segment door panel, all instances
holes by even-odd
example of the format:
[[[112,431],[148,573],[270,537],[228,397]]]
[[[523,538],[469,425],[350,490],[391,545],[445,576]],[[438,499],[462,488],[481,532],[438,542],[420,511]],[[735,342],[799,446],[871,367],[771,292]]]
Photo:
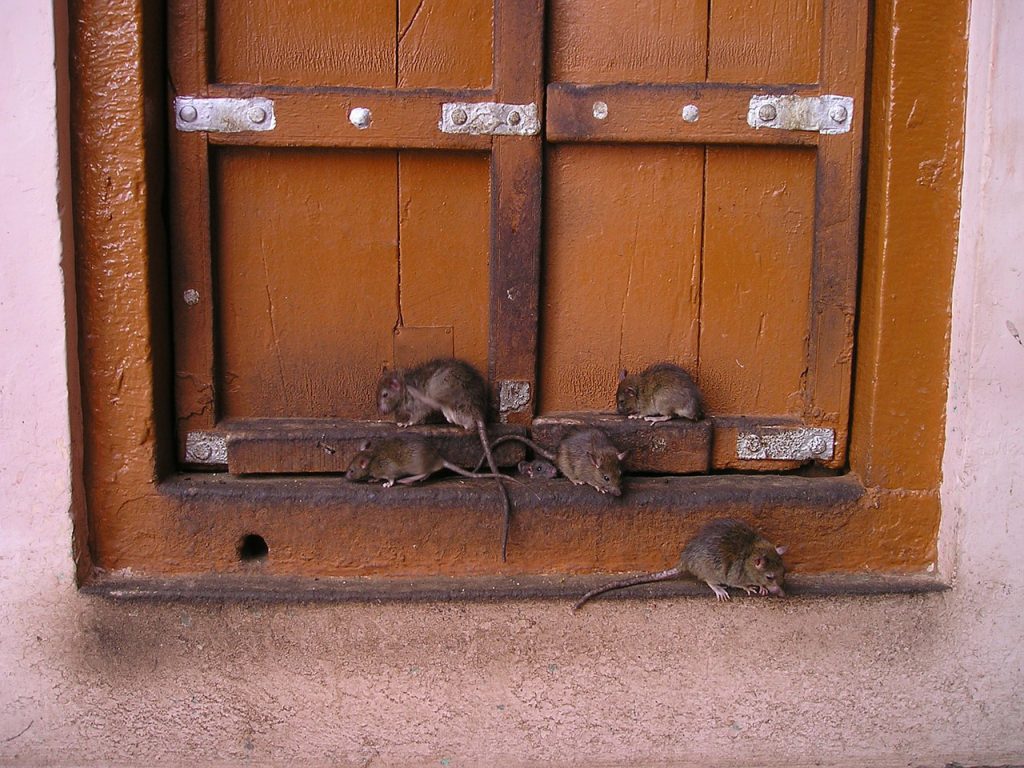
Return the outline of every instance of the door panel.
[[[215,153],[213,198],[215,202],[216,332],[220,353],[221,414],[225,418],[280,416],[373,418],[376,412],[372,388],[364,384],[377,376],[382,360],[388,360],[397,310],[398,267],[396,202],[396,153],[389,151],[266,150],[255,148],[221,148]]]
[[[491,86],[493,67],[493,5],[491,0],[399,0],[398,69],[397,85],[401,88],[432,87],[459,88],[485,88]]]
[[[703,80],[706,66],[707,18],[708,0],[612,0],[596,4],[588,0],[553,0],[549,3],[548,76],[551,81],[602,83],[628,82],[664,83]]]
[[[627,147],[556,145],[547,154],[545,182],[548,193],[546,204],[547,240],[543,276],[540,386],[542,397],[539,407],[543,414],[561,411],[614,411],[614,384],[622,367],[634,370],[651,360],[672,359],[692,368],[697,360],[704,152],[702,148],[657,146]]]
[[[487,156],[474,153],[421,152],[402,151],[400,155],[400,269],[395,291],[399,297],[399,311],[389,322],[389,328],[400,327],[407,332],[417,329],[434,329],[451,337],[436,351],[464,358],[482,370],[488,367],[489,326],[489,165]],[[430,352],[423,352],[418,358],[433,356]],[[398,361],[409,365],[417,360]]]
[[[708,149],[707,186],[701,314],[700,362],[698,376],[711,412],[752,416],[803,415],[803,384],[807,354],[807,325],[810,312],[810,282],[813,252],[815,154],[807,149],[762,149],[714,147]]]
[[[213,82],[290,86],[394,86],[396,77],[396,3],[371,0],[212,0],[211,5],[213,60]]]
[[[709,3],[711,10],[708,44],[707,80],[711,82],[732,83],[816,83],[821,69],[823,20],[822,0],[716,0]]]

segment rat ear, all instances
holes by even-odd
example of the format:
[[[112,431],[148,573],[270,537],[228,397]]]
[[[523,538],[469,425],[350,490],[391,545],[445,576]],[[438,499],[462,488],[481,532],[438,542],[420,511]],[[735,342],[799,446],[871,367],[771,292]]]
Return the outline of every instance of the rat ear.
[[[364,456],[359,459],[359,466],[362,470],[368,468],[369,462],[369,457]]]
[[[621,461],[625,459],[630,451],[626,450],[628,451],[624,451],[617,454],[617,458]]]
[[[754,566],[759,570],[763,570],[765,566],[765,559],[763,555],[757,555],[754,560]]]
[[[788,550],[788,546],[779,546],[775,548],[778,555],[784,555]]]
[[[595,467],[600,467],[600,462],[598,456],[592,452],[588,452],[587,455],[590,460]]]
[[[367,451],[371,446],[371,441],[368,439],[362,442],[359,446],[358,449],[359,452]]]
[[[622,381],[628,376],[628,372],[627,369],[623,368],[619,371],[618,377],[618,381]]]

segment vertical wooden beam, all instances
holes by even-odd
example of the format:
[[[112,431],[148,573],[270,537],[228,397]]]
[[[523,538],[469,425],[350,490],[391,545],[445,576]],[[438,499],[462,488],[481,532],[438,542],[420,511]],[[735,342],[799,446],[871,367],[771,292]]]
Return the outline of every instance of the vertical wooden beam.
[[[811,309],[809,325],[807,380],[804,389],[804,419],[808,424],[834,428],[836,433],[835,454],[827,466],[840,467],[845,464],[849,424],[860,227],[860,180],[862,137],[866,107],[864,89],[867,43],[867,3],[826,0],[823,26],[820,81],[822,93],[850,96],[854,101],[853,125],[848,133],[822,137],[818,145],[814,256],[811,280]]]
[[[180,95],[206,96],[208,87],[208,57],[207,3],[203,0],[172,0],[167,9],[169,90],[168,95],[168,137],[171,173],[169,177],[169,225],[171,232],[171,298],[174,339],[174,380],[179,461],[184,461],[187,433],[213,429],[217,420],[214,335],[214,291],[212,267],[209,156],[206,132],[181,132],[175,129],[174,98]]]
[[[501,136],[494,138],[491,163],[491,221],[489,377],[501,420],[513,423],[529,423],[535,410],[536,388],[537,320],[539,297],[542,160],[541,137]],[[495,100],[503,103],[537,104],[543,125],[543,0],[496,0],[494,21],[495,39]]]

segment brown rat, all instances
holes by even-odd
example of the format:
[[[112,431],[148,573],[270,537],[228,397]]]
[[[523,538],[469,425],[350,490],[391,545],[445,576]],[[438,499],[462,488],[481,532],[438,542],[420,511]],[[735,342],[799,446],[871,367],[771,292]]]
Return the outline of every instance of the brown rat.
[[[657,363],[636,374],[629,374],[624,368],[620,373],[616,396],[617,412],[630,418],[643,418],[650,422],[666,421],[674,417],[696,420],[703,418],[703,404],[700,392],[690,375],[679,366],[671,363]]]
[[[504,507],[504,516],[501,551],[503,562],[506,558],[511,515],[511,503],[492,454],[486,429],[487,394],[484,379],[471,364],[455,358],[437,358],[408,370],[383,370],[377,385],[377,400],[379,413],[393,416],[400,427],[423,423],[438,410],[449,423],[457,424],[468,430],[476,428],[491,472],[501,491]]]
[[[625,579],[591,590],[575,604],[574,610],[578,609],[593,597],[611,590],[647,583],[677,578],[687,573],[707,583],[720,601],[730,599],[727,587],[741,588],[750,594],[785,596],[783,585],[785,570],[781,557],[787,548],[774,546],[748,524],[739,520],[722,518],[710,521],[700,529],[686,545],[675,567],[659,572]]]
[[[595,428],[586,428],[575,431],[561,440],[556,453],[551,453],[527,438],[517,435],[507,435],[495,441],[494,446],[507,441],[518,441],[528,446],[537,454],[553,464],[569,480],[575,485],[587,484],[595,487],[598,491],[616,496],[621,496],[621,460],[626,457],[626,452],[619,452],[604,432]]]
[[[353,458],[345,475],[347,480],[358,481],[369,479],[384,481],[384,487],[391,487],[394,483],[413,484],[444,468],[466,477],[490,477],[472,473],[445,460],[429,440],[419,435],[410,434],[399,437],[384,438],[376,441],[366,441],[360,447],[359,451]]]
[[[551,479],[557,476],[558,470],[552,462],[542,459],[536,459],[529,461],[520,461],[517,467],[519,475],[531,479]]]

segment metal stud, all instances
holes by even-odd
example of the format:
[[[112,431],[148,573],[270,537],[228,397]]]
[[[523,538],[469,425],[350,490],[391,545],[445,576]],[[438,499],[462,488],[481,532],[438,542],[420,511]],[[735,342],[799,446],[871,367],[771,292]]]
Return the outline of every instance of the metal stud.
[[[252,123],[257,124],[261,124],[266,120],[267,116],[266,110],[261,107],[257,106],[247,111],[247,116]]]
[[[693,104],[688,104],[681,109],[681,116],[684,121],[690,123],[696,122],[699,118],[699,108]]]
[[[593,105],[593,114],[596,119],[603,120],[607,118],[608,114],[608,104],[602,101],[596,101]]]
[[[835,123],[844,123],[848,118],[848,111],[843,105],[834,105],[829,111],[829,116]]]
[[[187,305],[192,306],[198,304],[200,297],[199,293],[196,289],[190,288],[183,291],[183,300]]]
[[[367,108],[361,107],[357,107],[350,110],[349,119],[352,124],[360,130],[364,130],[370,126],[372,119],[372,112]]]
[[[454,109],[451,113],[451,121],[456,125],[460,126],[465,124],[468,118],[466,111],[463,109]]]
[[[518,125],[521,121],[521,115],[517,111],[513,111],[509,113],[507,119],[507,123],[512,126]]]
[[[187,123],[194,122],[198,116],[198,112],[194,105],[187,104],[179,109],[179,116],[181,120]]]
[[[778,113],[776,107],[770,104],[765,104],[759,108],[758,113],[759,119],[764,122],[770,122],[776,118]]]

